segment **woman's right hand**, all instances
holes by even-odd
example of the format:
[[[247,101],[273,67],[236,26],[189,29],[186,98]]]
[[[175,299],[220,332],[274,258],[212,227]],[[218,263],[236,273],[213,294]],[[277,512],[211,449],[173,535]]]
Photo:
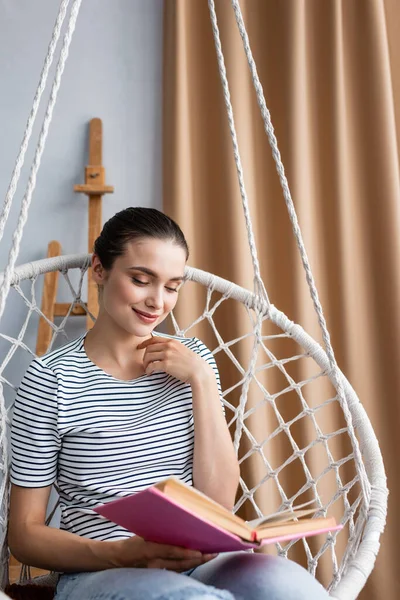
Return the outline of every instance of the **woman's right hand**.
[[[216,555],[209,555],[175,546],[147,542],[139,536],[133,536],[125,540],[117,541],[105,541],[95,540],[45,525],[46,512],[51,486],[40,488],[27,488],[11,485],[11,507],[9,521],[8,539],[13,555],[21,562],[44,569],[63,572],[94,571],[122,567],[138,567],[167,569],[180,572],[194,568],[212,559]]]
[[[117,542],[119,544],[118,561],[118,567],[154,568],[171,570],[181,572],[189,570],[207,562],[217,556],[217,554],[203,554],[199,551],[191,550],[176,546],[149,542],[138,536],[133,536],[131,538]]]

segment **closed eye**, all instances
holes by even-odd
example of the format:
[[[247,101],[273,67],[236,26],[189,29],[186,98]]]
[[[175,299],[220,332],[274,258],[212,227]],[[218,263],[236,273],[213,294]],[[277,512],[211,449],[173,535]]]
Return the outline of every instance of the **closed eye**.
[[[147,281],[143,281],[135,277],[131,277],[132,281],[135,285],[139,285],[144,286],[149,285],[149,282]],[[165,288],[168,292],[173,293],[177,293],[179,290],[180,285],[176,288],[174,288],[167,286],[165,286]]]

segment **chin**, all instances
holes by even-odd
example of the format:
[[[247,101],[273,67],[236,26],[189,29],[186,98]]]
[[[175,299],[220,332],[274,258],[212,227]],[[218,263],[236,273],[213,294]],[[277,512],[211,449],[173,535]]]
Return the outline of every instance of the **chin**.
[[[128,326],[126,322],[120,324],[124,329],[132,335],[139,337],[144,337],[149,335],[155,328],[159,323],[159,321],[155,321],[157,322],[151,324],[141,323],[129,323]]]
[[[151,325],[144,325],[142,326],[135,326],[127,328],[126,325],[124,328],[128,333],[134,336],[139,337],[145,337],[149,335],[153,330],[156,327]]]

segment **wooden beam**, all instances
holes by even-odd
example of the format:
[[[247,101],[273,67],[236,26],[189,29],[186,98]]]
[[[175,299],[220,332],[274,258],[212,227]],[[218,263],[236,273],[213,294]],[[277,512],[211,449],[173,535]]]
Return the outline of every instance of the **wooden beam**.
[[[102,123],[101,119],[97,118],[93,118],[90,122],[89,139],[89,165],[102,165],[103,160],[102,151]]]
[[[55,303],[54,308],[54,317],[63,317],[67,315],[70,309],[71,303]],[[71,312],[71,316],[86,316],[87,314],[84,308],[80,305],[75,305]]]
[[[59,271],[45,273],[41,308],[41,312],[52,322],[54,319],[54,308],[57,292]],[[47,352],[52,336],[52,328],[45,318],[40,317],[36,349],[36,353],[38,356],[42,356]],[[61,244],[57,241],[53,241],[48,244],[48,249],[47,258],[54,257],[61,255]]]
[[[84,184],[80,185],[74,185],[74,192],[85,193],[89,195],[97,195],[101,196],[101,195],[114,192],[114,186],[103,186],[101,187],[94,184]]]
[[[94,242],[101,233],[102,223],[102,198],[103,194],[114,193],[114,188],[105,184],[105,169],[102,164],[102,123],[101,119],[95,118],[90,121],[89,134],[89,163],[85,169],[85,184],[74,185],[74,191],[80,193],[85,193],[88,197],[89,203],[88,212],[89,216],[88,225],[88,251],[92,254],[94,247]],[[90,268],[87,275],[88,277],[88,297],[87,304],[89,312],[96,318],[98,314],[98,292],[96,283],[92,280],[92,272]],[[87,328],[89,329],[94,325],[91,317],[87,314]]]

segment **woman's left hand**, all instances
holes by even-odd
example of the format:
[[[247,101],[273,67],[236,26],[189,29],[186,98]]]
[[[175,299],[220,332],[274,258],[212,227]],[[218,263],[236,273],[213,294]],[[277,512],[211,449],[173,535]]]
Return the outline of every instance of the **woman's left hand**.
[[[177,340],[168,338],[164,338],[157,336],[148,339],[138,345],[138,349],[145,349],[143,361],[144,370],[147,375],[157,371],[163,371],[185,383],[191,383],[197,376],[201,377],[214,375],[212,368],[206,361],[193,351]]]

